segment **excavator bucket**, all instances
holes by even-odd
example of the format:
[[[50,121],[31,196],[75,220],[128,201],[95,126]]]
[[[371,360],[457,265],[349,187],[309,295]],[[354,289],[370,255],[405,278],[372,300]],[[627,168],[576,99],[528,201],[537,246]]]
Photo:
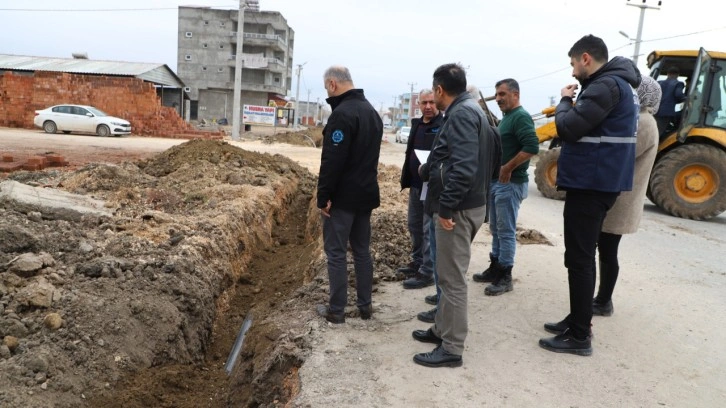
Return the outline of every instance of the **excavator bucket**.
[[[550,140],[557,136],[557,132],[555,122],[549,122],[536,128],[535,131],[537,135],[540,144],[541,143]]]

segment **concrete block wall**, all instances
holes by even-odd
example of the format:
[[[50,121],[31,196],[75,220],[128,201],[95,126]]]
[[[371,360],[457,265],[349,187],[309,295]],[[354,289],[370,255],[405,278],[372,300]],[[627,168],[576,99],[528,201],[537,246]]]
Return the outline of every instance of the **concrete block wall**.
[[[132,134],[137,135],[176,138],[194,138],[223,139],[223,132],[199,131],[182,119],[174,108],[162,106],[154,85],[137,78],[84,75],[50,72],[36,72],[31,75],[22,75],[6,72],[0,79],[0,126],[28,128],[34,128],[33,122],[35,111],[59,104],[68,104],[91,105],[111,115],[128,120],[132,126]]]

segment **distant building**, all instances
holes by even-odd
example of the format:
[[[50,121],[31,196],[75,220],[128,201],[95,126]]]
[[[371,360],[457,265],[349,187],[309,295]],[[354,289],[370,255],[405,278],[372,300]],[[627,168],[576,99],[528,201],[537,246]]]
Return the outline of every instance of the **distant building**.
[[[187,86],[186,90],[191,98],[190,119],[228,118],[231,122],[233,105],[238,22],[238,10],[223,10],[204,7],[191,7],[181,6],[178,12],[178,74]],[[281,13],[273,11],[263,11],[253,8],[245,11],[244,16],[243,35],[242,104],[267,106],[271,100],[278,103],[285,100],[285,95],[291,90],[294,40],[294,33]]]
[[[311,101],[309,102],[301,100],[298,105],[298,123],[305,126],[315,126],[327,122],[327,119],[330,115],[331,111],[327,104],[327,103]],[[294,105],[295,100],[292,97],[290,105]]]
[[[416,118],[421,116],[421,112],[418,106],[418,93],[406,93],[399,96],[397,105],[394,110],[394,118],[395,116],[394,124],[396,127],[409,126],[411,125],[411,119]]]

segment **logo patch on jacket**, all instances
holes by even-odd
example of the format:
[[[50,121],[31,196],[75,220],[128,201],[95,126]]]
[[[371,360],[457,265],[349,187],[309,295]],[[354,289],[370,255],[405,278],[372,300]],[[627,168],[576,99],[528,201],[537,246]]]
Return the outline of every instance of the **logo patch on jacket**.
[[[331,138],[334,143],[339,143],[343,141],[344,137],[344,135],[342,131],[340,130],[336,130],[332,133],[332,137]]]
[[[432,133],[438,133],[439,129],[439,127],[434,127],[436,128],[431,128],[430,131]]]

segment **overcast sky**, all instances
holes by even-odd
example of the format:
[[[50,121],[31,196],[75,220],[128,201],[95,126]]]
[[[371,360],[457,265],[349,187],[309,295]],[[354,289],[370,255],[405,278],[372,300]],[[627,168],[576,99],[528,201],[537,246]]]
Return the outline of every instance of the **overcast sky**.
[[[573,82],[567,52],[576,39],[591,33],[604,39],[612,54],[632,57],[634,44],[618,32],[622,31],[635,39],[641,8],[626,5],[626,0],[580,0],[560,1],[508,0],[504,1],[462,0],[435,1],[431,0],[260,0],[261,9],[280,11],[295,31],[294,65],[304,64],[300,81],[300,99],[322,100],[326,97],[321,76],[328,65],[339,64],[349,66],[356,86],[363,89],[376,108],[391,106],[395,95],[410,92],[412,82],[415,92],[430,87],[434,68],[444,63],[459,62],[468,69],[468,83],[479,87],[485,95],[492,95],[496,80],[512,77],[520,81],[522,104],[532,114],[549,105],[551,96],[559,100],[560,88]],[[176,71],[177,51],[177,7],[182,4],[234,9],[240,4],[234,0],[138,0],[111,1],[87,0],[0,0],[0,53],[52,57],[70,57],[72,52],[86,52],[93,59],[164,63]],[[726,22],[723,18],[723,2],[715,0],[663,0],[660,10],[645,11],[639,68],[646,73],[646,57],[653,49],[698,49],[726,51]],[[297,80],[294,69],[291,96],[295,96]],[[647,5],[656,6],[658,1],[648,0]]]

